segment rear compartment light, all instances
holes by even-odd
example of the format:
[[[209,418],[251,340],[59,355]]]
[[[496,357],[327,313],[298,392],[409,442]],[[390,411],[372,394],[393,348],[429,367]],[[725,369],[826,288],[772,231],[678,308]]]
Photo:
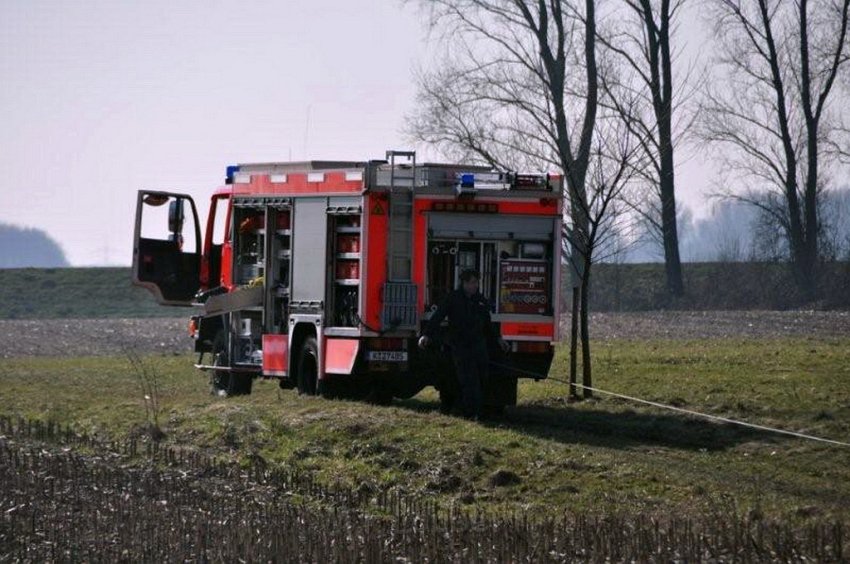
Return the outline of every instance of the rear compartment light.
[[[541,341],[515,341],[516,349],[514,351],[524,353],[531,353],[540,354],[549,352],[551,345],[549,342]]]

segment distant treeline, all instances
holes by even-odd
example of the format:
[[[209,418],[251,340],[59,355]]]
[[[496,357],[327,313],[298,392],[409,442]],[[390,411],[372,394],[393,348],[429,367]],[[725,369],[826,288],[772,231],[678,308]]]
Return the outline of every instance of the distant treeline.
[[[683,263],[685,296],[674,300],[665,289],[664,265],[660,263],[642,264],[600,264],[595,267],[590,294],[592,311],[641,311],[665,309],[696,310],[779,310],[805,308],[810,309],[850,309],[850,261],[825,263],[818,285],[818,298],[814,301],[806,300],[794,283],[789,266],[785,263],[761,262],[735,262]],[[568,307],[570,299],[563,299],[564,309]],[[569,296],[569,288],[565,288],[565,296]],[[563,275],[562,280],[569,281],[568,277]]]
[[[61,246],[44,231],[39,229],[22,227],[6,224],[0,224],[0,268],[43,267],[65,267],[69,265]]]
[[[787,238],[781,227],[759,207],[748,202],[737,200],[723,199],[715,202],[709,214],[697,219],[687,206],[680,205],[678,217],[679,239],[682,260],[689,263],[710,262],[773,262],[790,260]],[[850,186],[823,193],[819,202],[820,231],[819,238],[821,259],[828,261],[850,261]],[[618,247],[605,262],[619,262],[642,263],[663,261],[663,247],[654,235],[652,229],[643,225],[631,241],[617,240]],[[756,193],[749,195],[756,201],[769,202],[769,193]]]

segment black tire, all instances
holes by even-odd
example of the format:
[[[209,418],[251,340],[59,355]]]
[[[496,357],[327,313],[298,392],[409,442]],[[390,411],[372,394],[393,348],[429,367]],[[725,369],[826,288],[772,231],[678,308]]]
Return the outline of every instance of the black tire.
[[[229,356],[226,345],[226,338],[223,331],[219,331],[215,336],[211,344],[212,366],[229,367]],[[211,373],[211,394],[217,395],[226,396],[229,388],[229,381],[230,373],[227,371],[221,371],[213,370]]]
[[[391,405],[394,397],[394,395],[392,391],[386,387],[386,384],[379,381],[377,381],[367,398],[370,403],[380,406],[386,406]]]
[[[394,396],[392,384],[390,380],[391,376],[385,373],[370,373],[364,383],[367,391],[364,399],[368,403],[381,406],[386,406],[392,403]]]
[[[251,374],[243,374],[237,373],[227,370],[213,370],[211,378],[212,393],[219,396],[226,397],[241,395],[246,395],[251,394],[253,378]],[[229,354],[227,349],[225,332],[222,330],[217,333],[212,344],[213,365],[230,368],[230,363]]]
[[[252,391],[253,378],[255,377],[250,373],[231,373],[231,392],[227,395],[250,395]]]
[[[454,408],[456,402],[456,398],[452,391],[447,389],[439,389],[440,413],[447,415],[451,414]]]
[[[289,378],[280,378],[278,381],[279,388],[282,390],[290,390],[295,388],[296,384]]]
[[[486,405],[482,407],[482,412],[481,414],[483,418],[491,420],[500,420],[504,418],[505,414],[505,405]]]
[[[316,336],[308,336],[303,342],[301,346],[298,364],[297,383],[298,393],[305,395],[316,395],[318,386],[318,348]]]
[[[318,392],[323,398],[330,399],[344,399],[351,398],[353,394],[351,379],[354,377],[350,375],[335,375],[325,374],[324,378],[318,384]]]

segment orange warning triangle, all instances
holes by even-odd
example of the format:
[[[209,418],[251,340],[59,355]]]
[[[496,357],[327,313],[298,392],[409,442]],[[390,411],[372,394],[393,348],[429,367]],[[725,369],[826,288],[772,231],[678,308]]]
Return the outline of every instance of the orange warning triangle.
[[[371,211],[373,215],[384,215],[384,210],[380,203],[376,202]]]

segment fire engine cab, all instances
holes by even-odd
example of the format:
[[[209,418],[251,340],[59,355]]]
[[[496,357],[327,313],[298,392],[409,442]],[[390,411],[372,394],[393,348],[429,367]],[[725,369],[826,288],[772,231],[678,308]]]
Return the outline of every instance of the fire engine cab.
[[[416,346],[416,338],[441,299],[457,285],[460,272],[470,267],[480,273],[480,290],[491,302],[492,320],[510,346],[508,354],[493,346],[490,376],[484,388],[485,405],[497,408],[516,403],[517,377],[546,377],[558,334],[562,199],[561,176],[517,174],[479,166],[417,163],[414,151],[387,151],[386,159],[360,162],[323,161],[246,164],[227,167],[225,185],[213,192],[206,227],[201,227],[195,202],[186,194],[143,190],[138,192],[132,271],[133,284],[149,289],[161,304],[194,308],[189,326],[200,358],[196,367],[209,373],[214,392],[223,395],[250,393],[254,378],[278,379],[281,386],[310,395],[369,397],[379,402],[411,397],[427,386],[435,386],[445,398],[456,380],[439,336],[424,352]]]

